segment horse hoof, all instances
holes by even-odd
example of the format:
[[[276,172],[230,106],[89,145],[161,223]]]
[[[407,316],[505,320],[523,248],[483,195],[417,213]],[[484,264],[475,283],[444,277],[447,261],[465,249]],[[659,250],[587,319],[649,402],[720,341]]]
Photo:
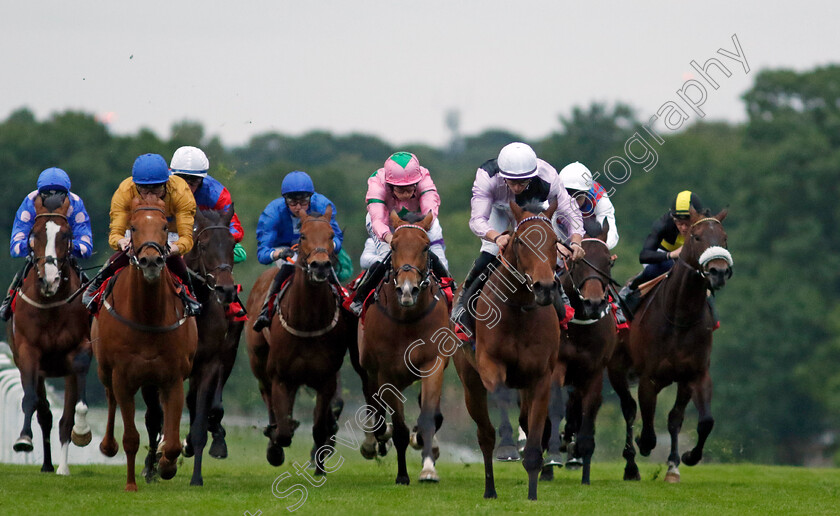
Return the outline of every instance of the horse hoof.
[[[187,458],[194,457],[194,450],[189,439],[183,439],[182,442],[182,455]]]
[[[545,465],[542,469],[539,477],[539,481],[554,481],[554,473],[552,465]]]
[[[406,475],[404,476],[397,476],[396,480],[396,484],[401,485],[410,485],[410,478]]]
[[[497,499],[497,495],[495,491],[485,491],[484,496],[485,499]]]
[[[125,491],[128,492],[137,492],[137,487],[136,483],[129,483],[131,484],[126,484]]]
[[[515,445],[500,445],[497,449],[495,455],[495,460],[502,462],[513,462],[521,460],[521,456]]]
[[[419,479],[420,482],[438,483],[440,479],[438,474],[434,468],[430,469],[423,469],[420,474]]]
[[[681,456],[682,463],[688,466],[694,466],[700,462],[700,458],[695,458],[690,451],[685,453]]]
[[[409,444],[412,448],[416,450],[421,450],[423,447],[422,439],[416,429],[411,431]]]
[[[114,441],[107,443],[104,439],[100,445],[100,452],[104,455],[108,457],[113,457],[117,454],[119,449],[119,445]]]
[[[665,479],[665,482],[673,484],[680,483],[680,475],[677,471],[677,473],[673,472],[668,472],[665,476],[664,481]]]
[[[88,445],[92,440],[92,433],[89,431],[83,434],[77,434],[74,429],[71,433],[71,440],[73,444],[79,447],[84,447]]]
[[[161,479],[165,480],[169,480],[175,477],[177,470],[177,462],[170,462],[161,460],[158,465],[158,469],[159,473]]]
[[[645,457],[649,456],[651,452],[654,448],[656,444],[656,438],[654,437],[651,439],[647,439],[643,437],[637,437],[635,440],[640,454]]]
[[[583,465],[582,459],[576,457],[572,457],[567,460],[565,466],[569,471],[575,471],[581,469]]]
[[[203,486],[203,479],[199,477],[200,478],[194,479],[196,478],[191,479],[190,484],[192,486]]]
[[[32,452],[34,448],[31,437],[23,436],[18,438],[13,445],[13,450],[16,452]]]
[[[360,447],[360,452],[363,457],[368,460],[371,460],[375,458],[377,454],[377,445],[368,446],[367,443],[363,443]]]
[[[547,453],[544,459],[544,465],[549,466],[556,466],[562,468],[564,464],[563,458],[561,454],[557,453]]]
[[[51,473],[55,472],[54,466],[51,464],[47,464],[43,465],[40,471],[43,473]]]
[[[625,470],[623,478],[624,481],[640,481],[641,479],[640,474],[637,468],[636,467],[635,471],[636,472],[632,471]]]
[[[377,447],[378,455],[383,457],[387,455],[388,450],[387,441],[383,442],[379,442]]]
[[[266,458],[270,465],[277,467],[283,464],[285,460],[285,455],[284,451],[282,447],[274,447],[270,445],[267,449]]]
[[[227,458],[228,454],[228,450],[226,445],[226,441],[222,438],[218,439],[214,438],[209,451],[209,455],[214,458],[219,459],[223,459]]]

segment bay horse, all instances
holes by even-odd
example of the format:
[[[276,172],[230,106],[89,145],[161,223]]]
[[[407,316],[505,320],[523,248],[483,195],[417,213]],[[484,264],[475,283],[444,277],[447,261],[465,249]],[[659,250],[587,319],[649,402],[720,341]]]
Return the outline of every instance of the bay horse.
[[[136,491],[135,459],[139,446],[139,434],[134,424],[135,394],[139,388],[147,405],[146,426],[150,436],[151,452],[160,456],[157,466],[161,479],[172,479],[177,472],[177,462],[182,446],[179,434],[180,420],[184,402],[183,381],[190,373],[197,345],[197,331],[195,319],[186,316],[172,274],[165,266],[167,255],[167,220],[164,202],[153,195],[132,200],[130,221],[131,243],[129,252],[131,264],[119,273],[113,281],[112,294],[106,298],[92,329],[93,352],[99,364],[98,375],[105,387],[108,404],[108,416],[105,435],[100,445],[100,452],[109,457],[115,456],[119,448],[114,436],[115,410],[119,404],[124,426],[123,444],[127,461],[126,491]],[[160,429],[160,415],[163,423],[163,440],[158,444],[157,433]]]
[[[68,457],[70,440],[78,446],[85,446],[91,442],[91,433],[85,417],[88,409],[86,402],[86,378],[91,359],[90,318],[80,299],[72,295],[80,288],[81,280],[71,261],[73,234],[68,218],[70,201],[66,196],[60,205],[58,199],[48,197],[45,204],[40,195],[35,198],[36,215],[28,239],[33,265],[26,276],[17,296],[15,313],[7,327],[9,340],[15,362],[20,371],[23,395],[24,426],[12,449],[19,452],[33,451],[31,423],[32,416],[36,411],[43,437],[44,459],[41,472],[53,472],[50,443],[50,436],[53,419],[46,394],[45,377],[64,377],[65,385],[63,414],[59,422],[59,437],[61,445],[57,474],[69,476]]]
[[[715,291],[723,287],[732,273],[732,258],[727,249],[727,236],[722,223],[728,213],[726,209],[712,217],[698,213],[691,207],[690,232],[686,238],[678,260],[666,277],[644,297],[627,334],[621,337],[608,371],[611,384],[619,396],[626,425],[626,441],[623,455],[626,460],[624,480],[639,480],[632,439],[636,405],[629,391],[628,374],[639,375],[638,398],[642,416],[643,428],[637,443],[641,454],[647,457],[656,444],[654,421],[657,394],[666,386],[677,382],[677,397],[668,418],[671,447],[665,481],[673,483],[680,481],[679,463],[694,466],[701,460],[704,444],[715,423],[711,413],[712,380],[709,373],[714,319],[707,297],[707,290]],[[680,457],[678,450],[678,435],[682,425],[686,404],[692,399],[699,412],[697,428],[698,440],[695,447]]]
[[[331,402],[337,390],[337,376],[348,348],[355,348],[357,318],[341,308],[341,302],[331,285],[335,255],[331,224],[332,207],[327,207],[325,214],[301,214],[300,239],[295,272],[289,280],[283,296],[278,295],[270,327],[260,332],[253,331],[253,320],[246,323],[246,334],[250,364],[269,414],[267,461],[274,466],[281,466],[285,460],[284,447],[290,446],[298,422],[293,419],[293,408],[298,389],[303,385],[317,390],[312,432],[315,446],[315,475],[325,475],[324,461],[329,457],[321,450],[337,432],[336,416],[331,408]],[[277,271],[271,267],[260,275],[248,297],[247,312],[259,313],[268,289]]]
[[[570,457],[582,460],[582,484],[589,485],[591,458],[595,448],[595,421],[602,402],[602,388],[604,372],[617,344],[616,323],[609,300],[610,272],[615,260],[606,244],[609,224],[606,220],[602,228],[599,224],[600,233],[593,237],[584,238],[581,243],[587,259],[571,264],[567,273],[562,278],[562,284],[575,311],[575,316],[568,324],[568,330],[563,332],[555,374],[561,385],[570,387],[566,409],[566,423],[564,435]],[[555,424],[551,425],[553,439],[558,434]],[[590,228],[587,235],[594,233]]]
[[[398,460],[397,484],[409,485],[410,481],[406,464],[406,449],[411,439],[404,417],[404,397],[400,392],[420,379],[421,386],[417,444],[422,446],[422,468],[419,478],[420,482],[439,482],[439,476],[435,468],[434,435],[444,421],[439,409],[445,369],[449,361],[445,343],[449,342],[452,352],[457,348],[457,338],[450,328],[449,311],[443,290],[431,275],[429,230],[435,218],[431,211],[422,220],[411,222],[401,220],[393,210],[390,215],[390,224],[394,229],[391,244],[391,268],[376,290],[374,301],[367,310],[363,324],[359,325],[358,335],[360,363],[367,373],[368,382],[367,397],[371,426],[366,428],[367,438],[361,450],[366,459],[375,456],[376,441],[387,442],[389,432],[385,423],[386,412],[391,415],[394,445]]]
[[[198,345],[189,379],[189,388],[186,401],[190,416],[190,431],[183,445],[184,456],[196,456],[190,485],[203,486],[201,470],[203,451],[207,441],[208,430],[213,434],[213,442],[210,448],[210,456],[224,459],[227,455],[224,428],[220,425],[223,415],[222,394],[224,386],[233,368],[244,321],[234,321],[226,316],[226,307],[236,300],[237,290],[233,275],[233,252],[235,243],[228,226],[235,212],[232,204],[227,211],[203,210],[196,213],[194,229],[194,247],[184,258],[194,280],[195,293],[202,306],[202,312],[195,318],[198,332]]]
[[[537,499],[537,480],[543,463],[541,442],[548,409],[552,371],[557,363],[561,336],[558,316],[552,304],[552,297],[555,291],[554,274],[557,256],[556,239],[551,220],[557,205],[553,200],[548,209],[541,214],[537,208],[521,208],[512,201],[510,205],[515,221],[515,227],[509,244],[500,256],[502,266],[493,270],[480,294],[466,303],[476,317],[476,342],[474,355],[462,346],[463,353],[455,353],[455,364],[463,385],[467,409],[478,427],[477,433],[485,468],[485,498],[496,498],[493,470],[493,450],[495,443],[495,431],[488,415],[487,392],[494,392],[503,384],[520,390],[520,425],[527,435],[522,464],[528,474],[528,499]]]

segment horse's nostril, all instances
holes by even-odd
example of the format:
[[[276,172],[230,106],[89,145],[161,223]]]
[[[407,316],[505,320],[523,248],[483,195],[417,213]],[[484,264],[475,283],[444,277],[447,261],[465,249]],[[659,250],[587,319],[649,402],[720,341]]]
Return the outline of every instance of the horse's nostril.
[[[148,266],[148,258],[144,257],[141,257],[138,261],[139,266],[142,268],[144,268]]]
[[[414,296],[418,295],[420,290],[419,287],[415,286],[414,286],[411,291],[412,296]]]
[[[159,256],[155,258],[155,266],[158,267],[163,267],[164,263],[164,259],[160,256]]]

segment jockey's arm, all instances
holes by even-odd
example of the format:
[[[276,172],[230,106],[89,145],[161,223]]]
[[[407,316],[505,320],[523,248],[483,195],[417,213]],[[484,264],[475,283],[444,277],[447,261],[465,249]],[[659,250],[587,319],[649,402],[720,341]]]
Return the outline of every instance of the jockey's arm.
[[[72,254],[80,258],[89,258],[92,253],[92,232],[90,218],[86,210],[82,199],[74,194],[71,194],[74,209],[73,214],[69,217],[73,233],[73,249]]]
[[[110,209],[110,226],[108,242],[112,249],[117,250],[121,250],[120,241],[125,238],[125,234],[129,226],[131,201],[133,197],[131,189],[134,188],[132,179],[128,178],[122,182],[112,197]]]
[[[26,257],[29,253],[29,248],[27,239],[34,223],[35,209],[34,204],[28,195],[23,201],[17,211],[13,225],[10,244],[10,253],[13,258]]]
[[[173,247],[177,247],[179,255],[184,255],[192,249],[193,245],[193,229],[196,210],[196,202],[189,188],[182,179],[179,183],[172,184],[171,193],[177,232],[179,236]],[[170,179],[170,183],[174,183],[178,176],[174,176]]]

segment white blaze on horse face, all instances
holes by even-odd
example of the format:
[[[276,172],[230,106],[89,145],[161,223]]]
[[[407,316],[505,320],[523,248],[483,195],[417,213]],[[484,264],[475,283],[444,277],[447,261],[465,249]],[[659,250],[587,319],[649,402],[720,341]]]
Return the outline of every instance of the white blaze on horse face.
[[[411,293],[414,286],[408,279],[404,279],[401,289],[400,303],[406,306],[411,305],[414,301]]]
[[[57,264],[56,245],[56,236],[60,230],[60,226],[52,221],[46,222],[47,241],[45,251],[45,258],[52,258],[52,263],[45,263],[44,269],[45,271],[45,281],[47,285],[46,292],[53,295],[57,290],[59,283],[59,272]]]

